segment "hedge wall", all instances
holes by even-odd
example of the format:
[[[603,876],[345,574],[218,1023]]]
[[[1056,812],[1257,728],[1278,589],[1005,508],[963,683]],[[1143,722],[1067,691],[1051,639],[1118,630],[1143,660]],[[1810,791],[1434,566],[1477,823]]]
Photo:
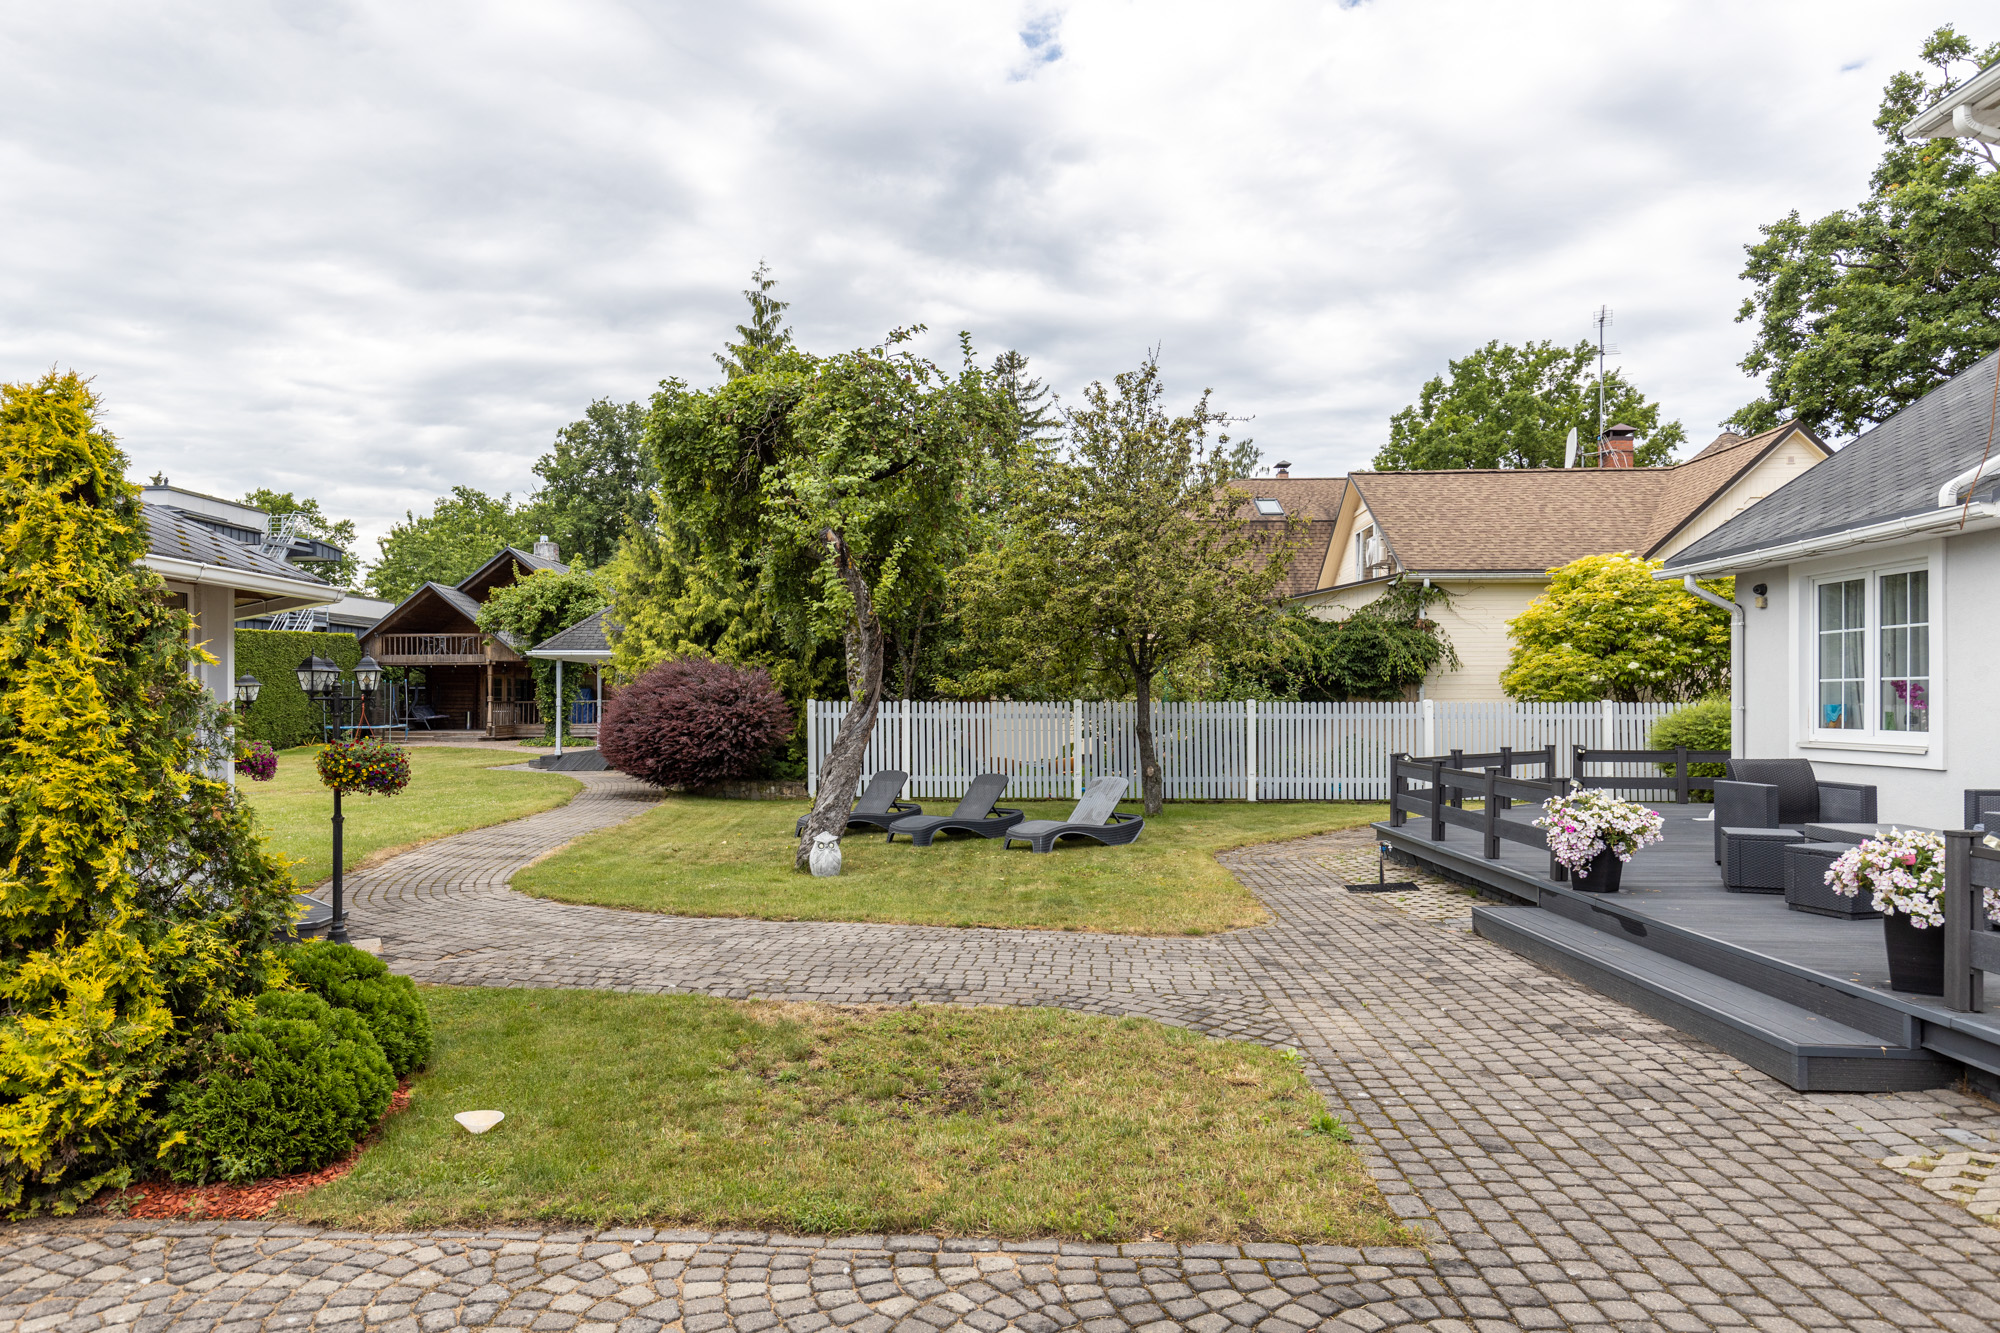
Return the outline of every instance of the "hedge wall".
[[[265,740],[277,750],[314,742],[320,738],[321,714],[320,705],[309,700],[299,687],[295,673],[300,662],[313,655],[337,662],[349,678],[361,655],[360,643],[352,634],[238,629],[235,633],[236,674],[256,676],[262,687],[258,700],[238,716],[237,733],[241,740]]]

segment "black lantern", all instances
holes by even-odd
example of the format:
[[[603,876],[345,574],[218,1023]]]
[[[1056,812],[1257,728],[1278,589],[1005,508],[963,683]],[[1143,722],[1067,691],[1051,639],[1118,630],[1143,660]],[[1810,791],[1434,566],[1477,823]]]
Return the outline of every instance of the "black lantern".
[[[295,671],[301,690],[309,696],[321,698],[332,694],[340,675],[340,670],[337,663],[313,655],[301,663]]]
[[[363,655],[355,669],[355,678],[359,690],[366,693],[373,693],[380,683],[381,669],[378,663],[371,656]]]
[[[234,699],[240,706],[247,707],[255,702],[261,690],[261,682],[251,675],[246,674],[236,679],[234,686]]]

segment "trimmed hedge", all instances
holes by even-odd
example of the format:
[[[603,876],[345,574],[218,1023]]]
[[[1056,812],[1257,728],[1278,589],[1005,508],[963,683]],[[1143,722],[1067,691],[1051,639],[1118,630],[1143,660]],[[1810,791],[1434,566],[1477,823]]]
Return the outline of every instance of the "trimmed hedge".
[[[1731,747],[1731,700],[1727,697],[1708,697],[1681,708],[1656,721],[1651,729],[1650,744],[1653,749],[1670,749],[1680,745],[1692,750],[1730,751]],[[1690,777],[1724,777],[1727,771],[1723,764],[1692,764],[1689,769]],[[1693,800],[1711,800],[1714,793],[1705,789],[1690,791]],[[1672,765],[1662,765],[1663,771],[1672,773]]]
[[[280,750],[320,741],[322,709],[299,688],[295,673],[299,664],[313,655],[336,661],[349,679],[361,656],[360,642],[352,635],[337,633],[238,629],[235,633],[236,674],[256,676],[262,687],[258,700],[238,716],[237,735],[243,741],[263,740]]]
[[[432,1049],[432,1028],[426,1010],[411,978],[392,974],[380,960],[360,949],[317,939],[286,951],[285,961],[297,982],[336,1006],[355,1011],[368,1026],[396,1074],[407,1074],[427,1063]]]
[[[172,1090],[164,1126],[169,1138],[162,1154],[172,1178],[182,1182],[242,1181],[317,1169],[343,1157],[380,1118],[394,1094],[395,1077],[363,1018],[352,1010],[332,1007],[311,993],[272,991],[257,997],[254,1016],[239,1029],[213,1038],[203,1075]]]

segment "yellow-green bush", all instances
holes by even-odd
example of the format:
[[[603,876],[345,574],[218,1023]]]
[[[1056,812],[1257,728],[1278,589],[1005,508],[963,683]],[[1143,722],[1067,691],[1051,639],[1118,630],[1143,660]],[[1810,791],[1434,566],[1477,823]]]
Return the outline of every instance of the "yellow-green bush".
[[[162,1087],[235,1011],[266,986],[270,932],[289,912],[289,877],[260,844],[228,785],[204,775],[203,723],[214,707],[191,678],[188,616],[171,605],[161,579],[136,564],[147,548],[143,515],[114,441],[96,422],[97,400],[83,378],[52,372],[33,384],[0,385],[0,1211],[64,1210],[127,1174],[154,1146]]]

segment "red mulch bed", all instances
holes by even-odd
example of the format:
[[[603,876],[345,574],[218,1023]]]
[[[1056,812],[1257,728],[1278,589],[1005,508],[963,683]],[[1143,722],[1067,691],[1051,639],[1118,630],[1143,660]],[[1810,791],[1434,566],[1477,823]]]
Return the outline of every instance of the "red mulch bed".
[[[180,1185],[167,1181],[150,1181],[102,1194],[93,1203],[107,1211],[135,1218],[154,1219],[249,1220],[264,1217],[282,1198],[309,1190],[342,1177],[353,1169],[363,1151],[379,1136],[382,1125],[408,1105],[413,1094],[407,1079],[401,1080],[381,1121],[347,1156],[318,1170],[238,1184]]]

